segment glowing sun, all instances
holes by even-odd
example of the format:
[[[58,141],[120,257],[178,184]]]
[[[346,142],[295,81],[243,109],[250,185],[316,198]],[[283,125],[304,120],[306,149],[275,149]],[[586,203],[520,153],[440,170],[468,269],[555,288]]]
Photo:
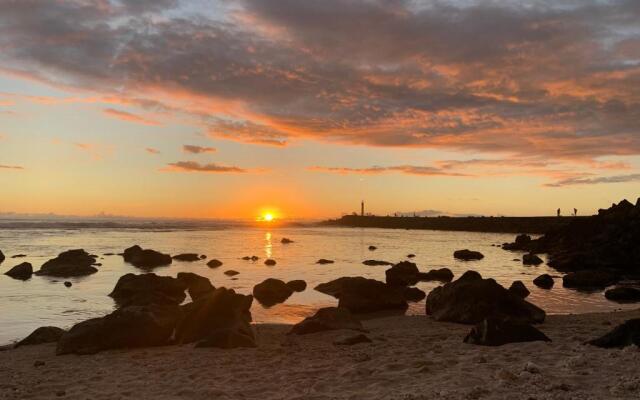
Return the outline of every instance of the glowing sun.
[[[266,213],[264,214],[263,215],[263,220],[269,222],[274,220],[274,215],[271,213]]]

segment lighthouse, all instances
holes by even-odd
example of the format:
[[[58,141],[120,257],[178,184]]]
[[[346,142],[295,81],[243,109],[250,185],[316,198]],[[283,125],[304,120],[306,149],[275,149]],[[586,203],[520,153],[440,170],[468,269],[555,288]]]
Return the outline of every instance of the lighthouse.
[[[364,201],[361,201],[361,216],[362,216],[366,215],[364,214],[365,212],[365,208]]]

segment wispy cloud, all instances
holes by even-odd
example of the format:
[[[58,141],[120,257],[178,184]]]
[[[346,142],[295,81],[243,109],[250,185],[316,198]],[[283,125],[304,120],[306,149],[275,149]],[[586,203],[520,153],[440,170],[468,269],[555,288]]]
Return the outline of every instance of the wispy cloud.
[[[203,164],[191,161],[181,161],[179,162],[171,163],[161,171],[168,172],[186,172],[209,173],[248,173],[250,170],[234,166],[227,166],[213,163]]]
[[[336,167],[329,167],[315,166],[307,168],[311,171],[344,174],[357,174],[374,175],[386,173],[400,173],[409,175],[428,176],[471,176],[467,174],[453,172],[434,167],[424,166],[400,165],[402,166],[376,166],[364,168]]]
[[[159,150],[154,148],[148,147],[149,148],[145,148],[145,151],[150,154],[155,155],[161,154]]]
[[[629,174],[625,175],[608,176],[596,177],[579,177],[566,179],[555,182],[545,184],[545,186],[550,187],[562,187],[578,185],[589,185],[606,184],[617,183],[640,182],[640,174]]]
[[[24,170],[25,168],[21,166],[8,165],[4,165],[0,164],[0,169],[13,170]]]
[[[128,112],[111,108],[103,109],[103,113],[111,117],[119,119],[125,121],[146,125],[155,126],[159,125],[159,122],[153,120],[147,119],[138,115]]]
[[[93,143],[85,143],[78,142],[72,144],[76,149],[81,151],[87,154],[95,160],[102,160],[112,155],[114,151],[113,146],[109,145],[105,145]]]
[[[206,147],[194,145],[183,145],[183,152],[193,154],[212,153],[217,151],[216,148],[210,147]]]

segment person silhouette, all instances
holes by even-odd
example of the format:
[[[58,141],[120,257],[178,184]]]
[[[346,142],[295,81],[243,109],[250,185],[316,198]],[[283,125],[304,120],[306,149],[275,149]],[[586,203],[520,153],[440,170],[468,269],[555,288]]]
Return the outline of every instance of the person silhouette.
[[[577,216],[577,212],[578,212],[576,208],[574,208],[574,216]]]
[[[560,217],[561,215],[561,210],[559,207],[557,210],[557,216]]]

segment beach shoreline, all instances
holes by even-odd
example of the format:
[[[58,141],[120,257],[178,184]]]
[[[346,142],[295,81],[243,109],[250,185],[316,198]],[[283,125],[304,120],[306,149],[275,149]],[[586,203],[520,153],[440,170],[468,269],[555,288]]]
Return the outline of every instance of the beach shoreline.
[[[471,326],[437,322],[426,316],[399,316],[362,320],[372,342],[348,346],[333,345],[334,340],[355,333],[351,331],[329,331],[306,335],[287,335],[290,325],[253,324],[258,347],[232,350],[194,348],[190,345],[107,351],[89,356],[56,356],[54,344],[21,347],[0,352],[0,397],[4,399],[86,398],[101,399],[151,398],[160,399],[361,399],[503,399],[627,399],[640,397],[640,378],[635,371],[640,360],[640,350],[634,345],[621,350],[596,348],[582,343],[600,336],[626,320],[640,317],[640,308],[632,311],[548,316],[547,321],[537,327],[551,338],[552,342],[515,343],[499,347],[487,347],[462,343]]]

